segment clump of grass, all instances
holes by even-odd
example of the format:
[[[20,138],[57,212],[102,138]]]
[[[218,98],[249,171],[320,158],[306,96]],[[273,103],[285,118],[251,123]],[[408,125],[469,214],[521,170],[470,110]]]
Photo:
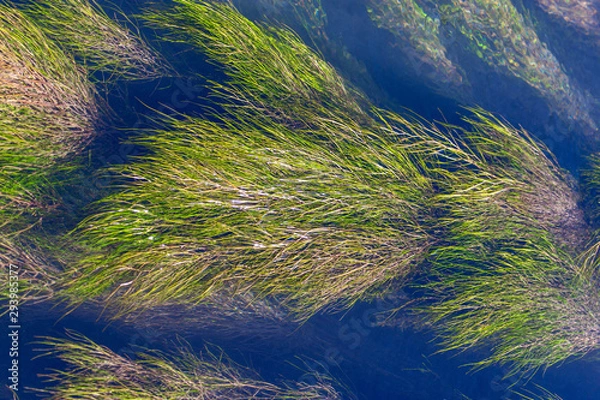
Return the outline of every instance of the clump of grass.
[[[544,11],[553,16],[561,19],[568,24],[576,27],[588,35],[597,37],[600,36],[600,20],[598,19],[599,13],[597,6],[593,1],[588,1],[578,2],[566,0],[537,0],[537,2]]]
[[[551,109],[564,121],[576,121],[583,129],[594,131],[598,129],[596,123],[590,115],[590,105],[584,94],[568,76],[559,61],[538,36],[531,22],[517,10],[510,0],[490,1],[452,0],[439,7],[440,14],[467,38],[472,52],[489,65],[498,71],[518,78],[536,90],[548,103]]]
[[[401,51],[410,61],[415,74],[426,74],[427,84],[433,87],[436,91],[457,99],[465,99],[470,96],[468,84],[465,76],[448,56],[446,48],[441,39],[440,27],[441,21],[437,18],[432,18],[416,0],[369,0],[367,4],[369,8],[369,15],[378,27],[386,30],[393,34]]]
[[[429,285],[440,302],[428,308],[435,324],[442,322],[440,327],[444,350],[452,350],[479,347],[489,349],[487,358],[472,365],[476,370],[496,363],[511,367],[511,373],[523,376],[574,357],[579,357],[598,349],[600,332],[597,317],[600,305],[593,285],[576,281],[573,261],[554,247],[541,230],[524,232],[520,224],[506,223],[509,228],[520,229],[519,233],[491,240],[490,236],[498,234],[499,229],[480,233],[489,243],[482,243],[482,238],[465,238],[449,243],[433,255],[434,273],[439,279]],[[457,233],[465,225],[456,225]]]
[[[320,310],[334,310],[384,295],[410,276],[418,265],[428,265],[426,313],[440,330],[445,350],[464,349],[486,344],[491,353],[475,367],[510,363],[514,373],[533,371],[598,348],[598,296],[574,259],[582,241],[571,230],[586,234],[571,186],[546,150],[525,132],[476,109],[462,128],[413,120],[365,107],[366,102],[350,90],[334,70],[287,31],[255,25],[227,5],[181,0],[171,12],[149,15],[150,22],[169,31],[170,39],[195,44],[228,75],[230,81],[213,84],[215,102],[223,112],[204,119],[197,117],[164,117],[163,127],[134,140],[151,151],[133,164],[114,169],[123,179],[123,189],[101,201],[97,212],[81,223],[78,233],[95,254],[77,264],[63,282],[65,296],[74,302],[103,297],[123,314],[168,304],[197,304],[220,294],[275,299],[302,321]]]
[[[92,130],[92,124],[98,111],[94,97],[95,93],[83,70],[77,66],[73,59],[52,42],[29,18],[14,8],[0,5],[0,53],[2,57],[0,73],[0,92],[3,96],[0,104],[1,120],[3,136],[0,150],[3,154],[2,163],[17,170],[22,164],[29,165],[34,162],[44,166],[59,158],[64,158],[80,150],[89,140]]]
[[[429,237],[417,222],[422,209],[417,203],[429,188],[395,136],[387,134],[384,125],[376,122],[363,111],[337,74],[289,32],[257,26],[228,6],[181,0],[173,12],[149,17],[153,22],[171,29],[178,41],[184,34],[223,66],[231,81],[216,86],[219,104],[227,113],[213,116],[216,122],[194,117],[165,119],[165,128],[134,140],[153,154],[117,171],[129,182],[125,189],[101,201],[99,211],[81,223],[79,231],[89,246],[99,253],[84,260],[65,284],[65,294],[83,300],[109,292],[125,313],[170,302],[197,303],[224,289],[237,296],[252,293],[260,298],[273,296],[302,320],[318,311],[349,307],[357,301],[382,296],[397,281],[404,280],[426,253]]]
[[[53,291],[51,286],[56,276],[56,269],[42,256],[39,229],[44,217],[53,212],[59,202],[59,197],[53,186],[60,183],[57,177],[73,168],[72,157],[88,143],[93,133],[93,122],[98,112],[94,96],[94,90],[86,78],[86,74],[75,62],[57,46],[26,16],[15,8],[0,4],[0,143],[0,241],[2,265],[13,264],[19,268],[19,297],[21,301],[41,300],[52,296]],[[2,296],[8,295],[8,286],[4,284],[8,278],[8,272],[2,274],[3,291]]]
[[[575,253],[585,246],[589,229],[578,206],[579,198],[567,173],[559,168],[550,151],[542,144],[533,139],[526,130],[516,128],[480,108],[468,108],[469,116],[463,117],[464,126],[456,126],[440,123],[431,123],[418,119],[408,120],[393,113],[382,113],[383,118],[389,126],[390,132],[403,138],[403,142],[415,159],[420,161],[420,171],[436,189],[432,200],[441,217],[446,218],[446,211],[460,213],[464,207],[453,201],[478,202],[487,203],[497,195],[505,196],[502,200],[511,204],[504,207],[506,218],[516,215],[529,218],[530,225],[548,231],[562,247],[569,247]],[[488,220],[482,215],[472,215],[473,219],[484,225]],[[436,224],[444,226],[446,222],[439,219]]]
[[[0,300],[2,304],[0,311],[2,315],[9,309],[11,304],[9,300],[15,298],[20,305],[25,302],[32,303],[43,301],[52,298],[54,293],[54,285],[57,280],[58,270],[43,254],[39,247],[31,239],[27,240],[22,237],[15,238],[2,234],[0,238],[0,263],[3,267],[3,275],[0,281],[3,289],[0,293]],[[18,278],[17,282],[10,279],[11,270]]]
[[[507,365],[512,374],[526,375],[573,357],[582,356],[600,347],[600,326],[597,316],[600,311],[600,300],[592,282],[581,274],[576,256],[582,245],[571,232],[564,233],[563,221],[573,219],[567,230],[579,227],[578,235],[586,235],[581,214],[575,218],[572,210],[577,210],[577,203],[562,173],[545,153],[546,149],[532,140],[526,133],[476,110],[475,117],[468,120],[473,130],[459,130],[457,146],[447,146],[437,154],[429,169],[438,172],[441,179],[436,178],[440,191],[434,197],[434,208],[441,212],[437,224],[442,234],[439,241],[430,253],[427,289],[427,297],[436,301],[423,307],[431,319],[430,324],[439,330],[444,351],[480,347],[488,350],[487,357],[472,366],[477,369],[494,364]]]
[[[57,207],[60,199],[53,186],[60,183],[58,177],[74,168],[72,157],[88,143],[93,133],[93,124],[98,112],[94,89],[87,80],[85,72],[65,53],[48,38],[26,15],[14,8],[0,4],[0,143],[0,241],[4,250],[3,261],[19,265],[23,283],[27,282],[32,297],[39,298],[33,292],[50,294],[49,285],[52,280],[52,270],[38,253],[39,245],[34,237],[26,237],[34,225],[38,224]],[[22,292],[22,300],[28,297]]]
[[[180,344],[171,354],[141,349],[135,360],[124,357],[80,335],[71,332],[68,339],[45,338],[40,344],[48,348],[46,354],[55,356],[68,364],[69,370],[55,372],[47,377],[52,381],[57,381],[57,386],[51,389],[42,391],[50,394],[50,399],[62,400],[77,399],[94,399],[101,398],[109,400],[138,399],[150,400],[203,399],[209,400],[262,399],[266,400],[317,399],[340,399],[341,397],[324,377],[317,377],[317,384],[287,383],[277,385],[262,381],[253,371],[239,366],[222,354],[214,354],[207,348],[204,354],[196,355],[186,344]]]
[[[262,121],[260,126],[245,125],[240,121],[218,124],[204,120],[190,118],[183,120],[172,120],[168,129],[135,141],[150,149],[154,155],[119,171],[131,181],[128,188],[101,201],[100,211],[83,222],[79,229],[90,245],[102,252],[85,260],[66,290],[81,297],[99,295],[107,290],[116,290],[118,302],[128,311],[169,301],[199,302],[217,290],[229,289],[238,294],[253,292],[262,296],[275,296],[304,318],[321,309],[343,307],[386,291],[393,280],[405,277],[422,257],[428,242],[427,235],[418,225],[416,198],[420,194],[403,175],[402,153],[381,147],[375,142],[364,148],[341,137],[312,144],[310,139],[279,124]]]
[[[137,79],[142,78],[151,78],[159,76],[165,71],[158,58],[157,54],[152,51],[138,35],[125,27],[112,20],[94,0],[40,0],[28,4],[25,10],[45,33],[67,51],[75,56],[80,63],[90,72],[101,72],[104,80],[111,80],[115,78]]]
[[[41,227],[45,218],[55,214],[62,204],[58,188],[65,184],[79,164],[77,157],[93,137],[100,112],[95,88],[89,79],[89,71],[77,62],[71,51],[83,57],[77,50],[87,49],[97,66],[115,65],[118,53],[122,64],[133,65],[127,58],[137,54],[133,46],[136,42],[141,52],[147,52],[141,43],[125,30],[120,28],[86,1],[36,2],[24,11],[10,5],[0,4],[0,133],[0,241],[5,251],[3,261],[21,265],[22,284],[27,282],[27,294],[22,293],[22,300],[52,296],[51,284],[57,271],[41,254],[41,248],[47,249],[52,243],[40,243],[46,235]],[[102,50],[92,43],[91,32],[76,31],[83,25],[97,28],[97,34],[104,33]],[[55,21],[50,20],[52,12],[72,13],[72,19],[67,19],[66,15],[54,15]],[[121,75],[133,75],[133,71],[121,71]]]
[[[370,99],[382,102],[386,96],[381,89],[375,82],[364,63],[355,57],[346,47],[338,37],[328,35],[328,16],[325,11],[321,0],[233,0],[232,3],[240,8],[242,14],[261,15],[260,19],[266,23],[289,27],[300,34],[301,38],[306,38],[309,45],[323,55],[323,58],[333,65],[339,73],[368,95]]]
[[[229,102],[260,109],[276,120],[291,124],[295,127],[309,126],[318,118],[338,119],[349,115],[354,119],[365,114],[356,102],[357,93],[347,86],[333,68],[308,47],[290,30],[255,25],[226,4],[211,4],[203,1],[177,0],[172,11],[161,13],[149,13],[145,18],[154,26],[168,30],[165,39],[188,44],[203,52],[212,60],[221,65],[231,79],[230,84],[221,88],[216,85],[215,90],[222,89],[222,94]]]
[[[68,160],[89,142],[93,132],[93,123],[98,113],[94,90],[86,78],[85,72],[66,54],[47,37],[29,18],[14,8],[0,5],[0,92],[2,96],[0,103],[0,128],[2,135],[0,142],[0,212],[6,216],[30,212],[35,215],[53,207],[56,195],[50,188],[55,176],[73,167]]]

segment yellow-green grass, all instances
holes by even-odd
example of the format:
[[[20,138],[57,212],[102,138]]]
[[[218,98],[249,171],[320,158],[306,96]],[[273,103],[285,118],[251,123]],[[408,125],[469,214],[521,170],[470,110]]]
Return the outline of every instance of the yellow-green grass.
[[[414,263],[421,259],[428,243],[427,234],[417,225],[420,192],[404,176],[402,153],[373,141],[363,148],[342,137],[326,140],[325,131],[317,143],[279,124],[265,121],[258,127],[231,120],[218,123],[190,118],[183,120],[171,120],[169,129],[135,140],[152,151],[152,156],[119,170],[129,182],[128,188],[102,200],[99,212],[80,223],[80,230],[89,245],[102,251],[78,266],[65,292],[86,298],[116,289],[114,298],[127,310],[157,305],[167,301],[199,302],[215,291],[226,289],[238,294],[252,292],[265,296],[275,296],[304,318],[323,308],[347,307],[358,300],[380,295],[396,279],[405,278]]]
[[[57,382],[55,387],[39,391],[48,395],[51,400],[89,400],[102,398],[108,400],[172,400],[193,399],[216,400],[234,400],[259,399],[263,400],[322,399],[340,399],[341,397],[324,377],[317,376],[316,384],[296,383],[275,384],[262,381],[255,372],[236,364],[221,352],[212,352],[207,348],[202,354],[195,354],[191,348],[184,343],[174,343],[174,348],[170,353],[141,349],[134,360],[115,353],[108,348],[97,344],[81,335],[70,332],[68,339],[45,338],[39,344],[44,346],[45,354],[57,357],[69,366],[64,370],[55,372],[47,376],[51,382]]]
[[[94,0],[41,0],[32,2],[25,7],[25,11],[48,36],[54,40],[66,51],[74,55],[77,59],[90,73],[101,72],[102,80],[153,78],[163,74],[165,69],[155,52],[139,37],[139,33],[133,32],[124,26],[112,20]],[[127,18],[124,14],[119,12],[119,16]]]
[[[153,25],[169,31],[169,39],[193,44],[222,68],[230,80],[212,84],[213,99],[222,112],[208,117],[163,117],[163,126],[133,140],[150,151],[135,163],[112,170],[123,179],[121,190],[101,201],[96,212],[80,224],[76,234],[94,252],[71,269],[62,282],[64,296],[75,303],[101,297],[125,314],[167,304],[197,304],[221,293],[275,299],[301,321],[322,310],[336,310],[392,292],[418,272],[425,281],[425,314],[440,333],[444,350],[484,347],[489,353],[476,367],[509,363],[514,373],[528,373],[598,348],[598,294],[581,270],[577,255],[588,235],[572,187],[545,148],[519,129],[475,108],[462,127],[433,124],[369,108],[368,102],[350,89],[332,68],[287,31],[255,25],[227,5],[180,0],[172,11],[148,16]]]
[[[556,394],[551,392],[540,385],[534,384],[535,389],[527,389],[519,392],[515,391],[514,394],[520,398],[518,399],[525,400],[563,400],[563,398]]]
[[[466,135],[459,135],[467,146],[468,154],[451,157],[448,175],[440,181],[440,192],[435,196],[434,207],[442,212],[437,225],[444,233],[427,260],[430,264],[425,291],[433,303],[424,306],[425,313],[431,317],[430,325],[438,328],[444,351],[476,347],[488,351],[482,360],[473,364],[473,368],[481,368],[494,364],[507,365],[511,373],[523,376],[574,357],[579,357],[599,348],[600,332],[600,299],[593,281],[580,272],[583,261],[578,257],[589,233],[577,206],[576,198],[554,161],[545,155],[547,149],[533,141],[526,133],[511,127],[507,124],[476,112],[477,119],[469,120],[474,130]],[[588,263],[595,262],[588,256]]]
[[[43,256],[44,254],[32,239],[16,238],[5,235],[0,235],[0,264],[3,276],[0,282],[2,289],[0,296],[3,304],[0,308],[0,314],[17,309],[26,301],[30,303],[44,301],[53,297],[53,286],[57,279],[58,269]]]
[[[0,215],[1,236],[7,241],[55,209],[58,199],[52,185],[58,183],[57,176],[73,168],[71,157],[83,148],[89,141],[93,132],[93,124],[98,112],[94,96],[94,90],[87,80],[84,71],[75,64],[74,60],[62,51],[28,18],[13,7],[0,5],[0,91],[2,95],[0,103]]]
[[[78,156],[92,139],[101,111],[98,105],[96,90],[89,79],[89,71],[80,65],[72,54],[41,27],[38,14],[25,12],[4,1],[0,6],[0,240],[4,248],[3,265],[12,263],[21,267],[22,285],[29,288],[21,293],[23,301],[38,289],[47,295],[34,295],[35,299],[52,295],[50,285],[57,270],[47,260],[41,249],[47,250],[53,245],[44,230],[44,222],[61,210],[60,188],[71,179],[71,174],[79,165]],[[120,43],[106,43],[106,49],[112,46],[118,51]],[[114,61],[107,54],[105,66]],[[87,23],[83,18],[88,14],[82,14],[79,23]],[[59,227],[51,226],[55,232]],[[70,38],[73,44],[76,38]]]
[[[98,253],[83,260],[65,282],[65,294],[79,300],[112,293],[111,299],[122,307],[124,313],[169,302],[197,303],[224,289],[233,294],[276,298],[302,320],[320,310],[346,308],[358,301],[380,296],[407,277],[428,247],[428,236],[417,222],[423,209],[418,203],[429,187],[405,152],[397,136],[388,133],[386,125],[376,121],[363,111],[335,71],[287,31],[263,28],[248,21],[230,7],[182,0],[174,12],[150,16],[153,22],[172,29],[174,39],[186,34],[215,61],[221,62],[231,81],[214,85],[219,104],[227,113],[213,116],[213,121],[189,117],[166,119],[164,128],[134,140],[153,154],[117,170],[128,182],[125,189],[101,201],[98,212],[81,223],[78,232]]]
[[[298,32],[301,37],[308,38],[307,44],[313,48],[337,69],[342,76],[350,81],[364,92],[369,95],[370,99],[383,103],[387,97],[374,81],[365,64],[354,56],[342,42],[340,37],[328,37],[328,17],[320,0],[234,0],[230,2],[239,7],[243,14],[247,12],[252,15],[262,15],[259,20],[279,26],[287,26]]]

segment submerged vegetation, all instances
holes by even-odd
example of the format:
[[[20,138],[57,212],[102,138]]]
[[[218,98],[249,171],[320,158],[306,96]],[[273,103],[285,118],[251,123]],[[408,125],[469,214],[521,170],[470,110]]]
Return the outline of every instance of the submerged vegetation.
[[[257,336],[291,330],[317,313],[344,310],[361,301],[371,301],[407,287],[425,325],[435,328],[443,351],[481,349],[475,369],[496,364],[509,367],[510,374],[524,376],[600,348],[599,243],[588,244],[592,229],[586,221],[572,177],[560,169],[548,150],[525,131],[474,107],[459,125],[427,121],[379,109],[341,77],[336,70],[287,29],[252,23],[227,3],[192,0],[176,0],[170,9],[146,14],[145,19],[169,41],[191,46],[224,72],[226,81],[206,83],[211,92],[203,115],[159,115],[152,129],[137,132],[131,142],[148,150],[131,163],[108,169],[119,182],[113,193],[102,199],[68,238],[75,241],[77,261],[58,271],[40,249],[48,249],[42,220],[61,208],[56,189],[77,165],[77,157],[93,137],[100,112],[92,80],[98,71],[105,81],[115,78],[152,77],[161,74],[162,66],[142,40],[111,20],[96,4],[81,0],[42,0],[23,9],[0,5],[0,259],[30,266],[25,285],[30,299],[56,297],[76,306],[90,300],[102,305],[110,316],[138,326],[161,326],[167,318],[178,317],[181,330],[200,324]],[[71,367],[49,376],[59,384],[45,392],[55,399],[163,399],[167,398],[246,399],[340,399],[330,383],[317,379],[317,385],[266,383],[222,355],[195,356],[185,345],[176,355],[147,351],[131,360],[74,333],[69,339],[45,339],[49,352]],[[564,118],[569,115],[593,129],[584,99],[530,25],[509,1],[453,1],[438,10],[465,36],[477,56],[500,71],[522,79],[543,95]],[[421,62],[448,74],[440,83],[462,86],[462,75],[453,67],[440,38],[441,21],[427,14],[420,1],[371,2],[371,16],[378,25],[392,31]],[[599,217],[600,158],[594,157],[585,178],[593,223]],[[320,1],[289,3],[305,23],[324,24]]]
[[[31,16],[44,32],[62,47],[75,56],[82,65],[90,72],[101,72],[104,80],[128,78],[140,79],[160,76],[164,71],[158,60],[157,55],[136,35],[132,34],[130,30],[114,21],[98,6],[94,0],[40,0],[29,4],[25,9],[26,13]]]
[[[26,237],[33,224],[40,224],[43,218],[54,210],[59,202],[55,187],[59,185],[58,174],[67,172],[73,168],[72,159],[89,141],[93,133],[94,121],[98,113],[94,89],[87,80],[84,71],[28,18],[15,8],[0,4],[0,132],[0,240],[3,250],[2,259],[24,268],[21,272],[21,284],[37,292],[46,291],[54,271],[35,250],[37,246]],[[40,283],[38,290],[34,289],[36,282]]]
[[[427,267],[422,290],[429,301],[422,304],[421,308],[430,324],[438,330],[445,351],[477,347],[489,350],[488,356],[473,365],[477,369],[494,364],[507,365],[513,373],[525,374],[599,348],[599,326],[597,316],[600,311],[600,299],[592,281],[580,274],[578,261],[573,258],[585,244],[587,228],[577,204],[577,198],[553,160],[547,157],[546,150],[521,131],[478,110],[472,110],[475,116],[468,119],[469,129],[454,128],[450,133],[435,128],[414,130],[417,140],[411,148],[426,155],[423,163],[427,175],[431,177],[437,190],[430,201],[438,216],[434,225],[436,239],[427,257]]]
[[[426,74],[426,83],[432,86],[437,91],[454,98],[465,99],[469,96],[468,83],[462,72],[448,56],[446,48],[442,41],[440,29],[441,19],[429,16],[416,0],[369,0],[367,3],[369,7],[369,14],[378,27],[388,30],[394,35],[403,54],[409,59],[415,74]]]
[[[103,200],[100,212],[84,221],[79,228],[89,244],[100,252],[79,264],[64,292],[84,299],[114,290],[113,301],[119,302],[125,312],[170,301],[199,302],[223,288],[235,294],[253,293],[259,297],[274,296],[303,320],[321,309],[346,308],[357,301],[383,295],[393,282],[405,279],[427,250],[428,237],[418,223],[419,200],[429,188],[394,136],[385,133],[385,126],[366,115],[334,70],[287,31],[262,28],[250,22],[230,7],[181,0],[173,13],[150,16],[153,23],[169,28],[175,41],[183,37],[201,47],[210,58],[223,64],[230,81],[215,87],[226,114],[212,116],[217,122],[193,117],[167,120],[164,129],[134,140],[151,150],[152,155],[119,170],[130,183],[129,188]]]
[[[171,13],[152,14],[147,18],[156,26],[168,29],[170,40],[190,42],[223,67],[230,80],[213,86],[221,113],[211,115],[211,121],[196,117],[165,118],[162,128],[134,140],[151,151],[137,162],[114,170],[124,178],[125,188],[101,201],[98,212],[81,223],[79,231],[95,253],[78,264],[64,282],[64,293],[75,302],[106,294],[123,314],[172,302],[185,304],[202,302],[218,292],[274,298],[302,320],[319,311],[349,307],[357,301],[373,299],[399,287],[412,274],[425,278],[425,312],[439,328],[445,350],[484,346],[491,350],[490,356],[476,365],[509,364],[515,373],[539,369],[598,348],[598,298],[589,279],[581,279],[576,257],[588,230],[568,180],[543,147],[524,132],[476,109],[461,128],[406,119],[392,113],[362,108],[366,101],[347,87],[335,71],[287,31],[255,25],[227,5],[181,0]]]
[[[561,19],[568,24],[576,27],[591,36],[600,36],[600,21],[599,17],[600,9],[600,2],[596,0],[580,1],[560,0],[535,0],[544,11],[553,16]]]
[[[457,28],[468,41],[472,52],[489,65],[502,73],[511,75],[523,81],[536,90],[548,103],[551,109],[565,121],[575,120],[586,131],[594,131],[598,129],[591,115],[590,105],[584,93],[569,77],[556,57],[540,39],[531,22],[517,10],[510,0],[490,1],[452,0],[447,4],[441,5],[439,9],[442,17]]]
[[[100,398],[110,400],[138,399],[148,400],[185,399],[228,400],[241,400],[252,399],[275,400],[311,399],[330,400],[342,398],[323,377],[315,376],[316,384],[298,383],[286,383],[278,385],[262,381],[253,371],[236,364],[223,354],[214,354],[207,348],[204,354],[196,355],[185,343],[178,343],[177,349],[168,354],[160,352],[141,349],[136,358],[132,359],[120,355],[78,334],[70,333],[68,339],[47,338],[41,343],[49,355],[56,356],[68,365],[68,370],[56,372],[48,376],[49,381],[59,381],[56,387],[42,391],[50,395],[49,399],[62,400],[78,399],[83,400]]]
[[[13,8],[0,5],[0,24],[2,67],[0,71],[0,89],[3,96],[0,103],[2,138],[0,150],[2,154],[2,185],[3,211],[43,207],[44,201],[38,200],[40,188],[46,186],[45,181],[55,172],[52,168],[69,168],[57,163],[81,150],[89,141],[93,133],[93,124],[98,113],[93,88],[80,67],[21,12]]]
[[[0,156],[0,241],[5,250],[1,259],[21,265],[21,285],[30,289],[33,297],[49,297],[52,292],[50,285],[58,272],[40,251],[50,247],[52,243],[44,243],[46,235],[42,227],[43,219],[60,211],[61,201],[58,190],[69,178],[71,172],[78,167],[77,157],[94,136],[101,111],[97,101],[97,93],[89,78],[89,71],[79,63],[71,52],[75,47],[86,48],[91,44],[76,42],[84,38],[69,37],[69,46],[54,40],[56,35],[67,41],[66,24],[60,36],[57,31],[50,35],[42,26],[39,14],[22,11],[10,5],[0,4]],[[106,52],[95,56],[96,62],[105,66],[118,65],[135,53],[133,47],[125,52],[120,49],[120,41],[127,37],[123,30],[121,39],[104,42]],[[78,1],[85,12],[76,19],[81,24],[90,24],[85,18],[93,18],[100,11],[95,8],[86,10],[87,2]],[[100,33],[106,26],[117,27],[111,21],[99,26],[100,17],[93,22]],[[65,10],[75,2],[56,2],[55,8]],[[22,300],[31,297],[23,291]],[[117,50],[119,54],[110,54],[110,49]]]

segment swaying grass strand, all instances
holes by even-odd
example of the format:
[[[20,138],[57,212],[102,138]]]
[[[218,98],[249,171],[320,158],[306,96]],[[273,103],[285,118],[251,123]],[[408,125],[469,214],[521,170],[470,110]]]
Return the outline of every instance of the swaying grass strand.
[[[213,354],[208,348],[202,355],[196,355],[186,344],[179,344],[177,350],[170,354],[141,349],[135,360],[121,356],[81,335],[69,332],[69,339],[44,338],[41,343],[47,350],[46,354],[58,357],[70,366],[64,371],[58,371],[48,376],[49,380],[58,382],[57,387],[42,391],[50,394],[50,399],[61,400],[89,399],[126,400],[182,400],[186,399],[231,400],[259,399],[263,400],[322,399],[340,399],[341,397],[323,377],[318,377],[317,384],[289,383],[277,385],[261,381],[253,372],[234,363],[223,354]]]

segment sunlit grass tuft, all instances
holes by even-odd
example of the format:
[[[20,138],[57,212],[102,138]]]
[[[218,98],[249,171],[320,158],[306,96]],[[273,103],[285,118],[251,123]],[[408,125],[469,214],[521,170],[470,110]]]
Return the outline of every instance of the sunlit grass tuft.
[[[259,297],[275,297],[302,320],[319,311],[349,307],[357,301],[378,297],[406,278],[424,256],[429,243],[428,235],[417,221],[424,208],[418,204],[430,188],[408,156],[397,136],[387,133],[387,127],[364,112],[336,73],[289,32],[258,27],[227,6],[183,1],[176,12],[150,16],[151,20],[176,32],[175,37],[187,33],[214,60],[222,63],[231,81],[216,85],[217,102],[227,113],[212,116],[214,121],[190,117],[165,119],[165,128],[134,140],[153,154],[117,170],[129,183],[124,190],[101,201],[99,212],[81,223],[79,231],[98,255],[86,258],[66,284],[66,294],[82,300],[109,292],[125,313],[170,302],[196,303],[223,289],[242,296],[250,292]]]
[[[159,77],[165,70],[158,57],[137,34],[112,20],[94,0],[41,0],[33,2],[27,6],[25,10],[44,32],[67,51],[74,55],[81,64],[90,72],[101,72],[104,81],[122,78],[134,79]],[[126,18],[124,14],[119,12],[119,16]]]
[[[20,268],[22,301],[29,297],[36,299],[51,296],[54,271],[39,251],[41,237],[29,236],[33,230],[38,231],[45,217],[55,210],[61,200],[54,187],[61,184],[60,177],[74,168],[73,158],[90,140],[98,110],[95,99],[95,92],[82,69],[76,65],[75,61],[57,46],[25,15],[13,7],[0,5],[0,205],[0,239],[3,264],[12,263]],[[3,281],[8,275],[3,274]]]
[[[78,157],[94,136],[101,112],[96,89],[90,81],[90,71],[80,64],[84,58],[91,59],[96,67],[114,66],[113,73],[129,77],[149,70],[132,70],[136,55],[147,54],[143,60],[149,69],[157,66],[155,59],[146,47],[125,29],[120,28],[96,7],[84,1],[67,0],[47,3],[37,2],[21,10],[7,3],[0,4],[0,243],[5,250],[2,257],[8,263],[20,264],[23,284],[28,286],[27,295],[22,290],[22,300],[52,297],[55,268],[50,265],[41,249],[48,250],[53,244],[47,237],[48,219],[61,211],[62,202],[60,190],[68,182],[79,165]],[[83,26],[94,27],[101,38],[83,30]],[[55,234],[59,226],[48,226]],[[84,63],[91,66],[92,61]],[[82,54],[83,49],[89,53]]]
[[[440,170],[439,191],[434,200],[434,207],[442,212],[436,226],[445,233],[427,258],[431,266],[425,290],[429,298],[436,300],[423,308],[440,334],[443,351],[473,348],[487,349],[486,357],[472,365],[476,369],[495,364],[507,366],[512,374],[525,376],[538,370],[596,350],[600,344],[600,325],[597,318],[600,307],[598,293],[590,279],[581,279],[578,256],[589,233],[577,206],[577,199],[569,185],[565,175],[547,155],[547,149],[530,138],[527,133],[474,109],[475,117],[467,119],[473,129],[458,131],[456,151],[446,147],[440,154],[444,168]]]
[[[339,395],[325,378],[318,376],[315,384],[299,383],[286,383],[278,385],[262,381],[253,371],[236,364],[221,352],[213,353],[207,348],[203,354],[196,355],[188,345],[180,343],[169,353],[140,349],[135,360],[117,354],[106,347],[97,344],[83,336],[70,332],[68,339],[45,338],[39,344],[44,346],[45,354],[57,357],[68,365],[67,369],[50,374],[47,378],[58,383],[56,387],[41,391],[50,395],[50,399],[61,400],[88,399],[127,400],[202,399],[243,400],[248,399],[281,400],[304,399],[341,399]]]

